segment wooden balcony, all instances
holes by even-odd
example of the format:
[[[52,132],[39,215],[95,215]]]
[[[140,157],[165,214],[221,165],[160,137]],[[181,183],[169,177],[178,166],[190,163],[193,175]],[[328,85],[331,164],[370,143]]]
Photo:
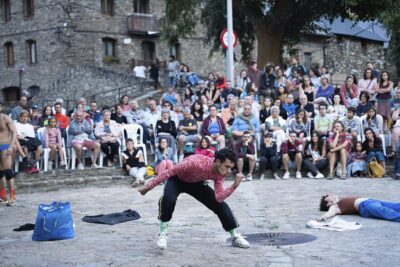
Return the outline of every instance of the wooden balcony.
[[[164,23],[164,19],[162,18],[158,18],[154,15],[150,14],[143,14],[135,13],[132,15],[128,16],[128,34],[150,35],[149,36],[153,35],[157,36],[161,34],[162,28]]]

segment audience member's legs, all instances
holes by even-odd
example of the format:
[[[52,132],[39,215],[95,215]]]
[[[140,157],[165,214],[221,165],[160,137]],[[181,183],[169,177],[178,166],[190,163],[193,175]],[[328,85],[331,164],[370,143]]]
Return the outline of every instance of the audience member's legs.
[[[344,148],[343,147],[340,151],[340,160],[342,167],[342,176],[347,174],[346,168],[347,166],[347,161],[348,153],[346,149]]]
[[[336,152],[329,152],[329,176],[333,176],[334,167],[336,162]]]
[[[400,133],[400,127],[394,127],[392,130],[391,138],[392,140],[391,147],[392,145],[392,151],[395,152],[396,150],[399,139]]]
[[[282,162],[285,172],[287,172],[288,174],[289,170],[289,155],[286,153],[282,155]]]
[[[219,149],[221,149],[225,148],[225,136],[223,135],[219,135],[216,139],[216,140],[219,144]]]
[[[302,161],[302,155],[299,151],[299,153],[296,153],[295,160],[296,164],[297,172],[300,172],[301,171]]]
[[[237,161],[237,165],[238,171],[239,173],[243,173],[244,159],[242,158],[238,158]]]

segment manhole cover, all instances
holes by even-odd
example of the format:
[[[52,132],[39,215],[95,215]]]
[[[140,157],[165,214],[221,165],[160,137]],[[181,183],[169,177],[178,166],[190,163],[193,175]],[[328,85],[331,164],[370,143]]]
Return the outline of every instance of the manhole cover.
[[[262,233],[250,234],[244,235],[247,240],[252,244],[267,245],[267,246],[286,245],[292,245],[310,242],[318,238],[312,235],[299,233],[282,233],[276,232],[278,233]]]

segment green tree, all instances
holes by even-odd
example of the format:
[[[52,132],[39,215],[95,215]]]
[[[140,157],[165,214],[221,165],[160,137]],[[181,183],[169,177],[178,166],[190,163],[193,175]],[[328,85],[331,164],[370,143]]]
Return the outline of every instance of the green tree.
[[[314,32],[320,27],[314,23],[322,18],[330,20],[339,17],[360,21],[375,19],[385,10],[390,9],[397,0],[278,0],[233,0],[234,29],[237,33],[242,49],[242,60],[248,59],[257,42],[258,64],[263,65],[267,62],[279,63],[281,59],[283,45],[292,45],[298,42],[302,34]],[[166,24],[164,36],[169,42],[175,42],[181,37],[193,36],[196,25],[200,22],[206,25],[208,39],[214,50],[220,48],[219,35],[226,26],[226,0],[166,0]]]
[[[400,3],[395,3],[394,8],[384,10],[381,15],[380,20],[386,28],[390,36],[389,49],[389,56],[391,60],[395,65],[397,70],[397,75],[400,75]]]

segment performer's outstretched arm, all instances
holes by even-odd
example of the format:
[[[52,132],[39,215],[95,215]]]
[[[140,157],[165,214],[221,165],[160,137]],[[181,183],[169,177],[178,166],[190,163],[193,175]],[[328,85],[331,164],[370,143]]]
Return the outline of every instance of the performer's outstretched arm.
[[[219,202],[221,202],[223,201],[232,194],[239,185],[242,180],[243,180],[244,176],[244,175],[239,173],[237,174],[236,174],[234,183],[230,186],[225,189],[223,187],[223,181],[222,179],[216,180],[214,182],[214,188],[216,200]]]

